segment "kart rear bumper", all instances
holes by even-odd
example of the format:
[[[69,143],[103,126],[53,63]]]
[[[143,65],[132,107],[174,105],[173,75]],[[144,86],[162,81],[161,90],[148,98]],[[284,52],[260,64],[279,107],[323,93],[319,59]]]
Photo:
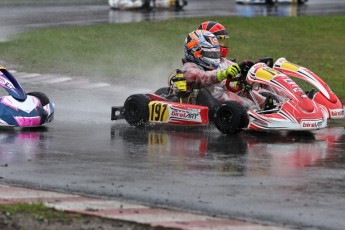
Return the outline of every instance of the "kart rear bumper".
[[[124,107],[122,106],[114,106],[112,107],[111,108],[111,120],[115,120],[124,119]]]

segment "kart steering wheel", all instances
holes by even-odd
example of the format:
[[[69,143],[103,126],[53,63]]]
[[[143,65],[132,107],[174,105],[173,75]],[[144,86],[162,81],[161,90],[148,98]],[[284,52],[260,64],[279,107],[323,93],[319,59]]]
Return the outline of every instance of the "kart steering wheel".
[[[254,62],[249,60],[245,60],[239,64],[240,70],[240,74],[237,76],[233,78],[228,78],[226,81],[225,85],[228,90],[235,93],[240,91],[243,87],[241,86],[247,86],[248,84],[246,80],[246,77],[250,68],[255,64]],[[231,85],[232,82],[238,82],[236,85],[236,86]]]
[[[239,66],[241,70],[240,72],[243,77],[246,78],[247,75],[249,70],[255,63],[253,61],[247,60],[245,60],[239,64]]]

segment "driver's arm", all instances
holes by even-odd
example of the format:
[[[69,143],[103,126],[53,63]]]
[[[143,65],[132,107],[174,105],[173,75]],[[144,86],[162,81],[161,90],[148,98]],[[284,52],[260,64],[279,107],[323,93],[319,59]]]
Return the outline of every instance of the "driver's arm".
[[[202,87],[206,87],[216,83],[217,83],[221,82],[217,79],[217,75],[218,71],[214,70],[206,71],[194,63],[190,62],[186,62],[183,66],[181,70],[184,75],[186,79],[188,84],[197,83],[201,85]]]

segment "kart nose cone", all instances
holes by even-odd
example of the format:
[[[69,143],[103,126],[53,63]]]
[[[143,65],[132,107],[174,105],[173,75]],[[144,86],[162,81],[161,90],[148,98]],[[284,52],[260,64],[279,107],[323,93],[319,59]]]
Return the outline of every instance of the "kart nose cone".
[[[309,113],[310,113],[314,111],[314,107],[313,103],[310,99],[306,98],[304,99],[306,100],[301,100],[298,104],[299,107],[303,110]]]
[[[330,93],[330,100],[332,103],[336,103],[337,101],[337,96],[336,95],[332,93],[331,95]]]

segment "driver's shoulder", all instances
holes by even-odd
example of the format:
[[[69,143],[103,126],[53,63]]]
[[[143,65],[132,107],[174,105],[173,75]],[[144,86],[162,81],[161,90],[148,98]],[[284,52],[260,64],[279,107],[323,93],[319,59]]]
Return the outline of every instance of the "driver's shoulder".
[[[203,68],[195,63],[193,62],[185,62],[184,64],[183,62],[182,70],[194,69],[198,69],[203,70]]]
[[[223,62],[231,64],[231,65],[236,64],[237,64],[235,60],[236,59],[228,59],[225,57],[221,57],[220,60],[221,64]]]
[[[226,69],[230,66],[236,64],[236,63],[232,61],[227,59],[228,58],[221,57],[220,62],[219,68],[222,69]]]

